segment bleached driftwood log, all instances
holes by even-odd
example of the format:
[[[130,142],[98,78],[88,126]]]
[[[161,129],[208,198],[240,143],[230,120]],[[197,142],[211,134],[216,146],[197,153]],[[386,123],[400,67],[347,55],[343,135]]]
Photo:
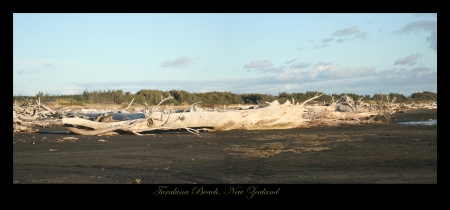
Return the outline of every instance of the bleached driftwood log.
[[[62,118],[63,124],[73,126],[66,128],[75,133],[83,135],[99,135],[117,131],[130,132],[138,135],[142,132],[156,130],[185,129],[193,133],[198,134],[199,129],[229,130],[238,129],[252,130],[271,129],[285,129],[299,127],[303,122],[302,116],[306,103],[323,95],[318,93],[312,98],[307,100],[300,105],[294,105],[289,100],[281,106],[277,100],[265,106],[261,105],[254,109],[238,110],[231,110],[220,112],[209,112],[197,108],[198,102],[193,104],[181,113],[173,113],[169,110],[157,112],[159,107],[163,102],[174,97],[170,96],[164,99],[156,107],[150,107],[146,104],[143,112],[146,117],[142,119],[106,123],[91,121],[86,119],[74,118]]]
[[[192,112],[176,113],[166,114],[169,116],[156,117],[149,114],[148,118],[127,121],[108,123],[94,122],[89,120],[77,118],[64,118],[62,123],[68,125],[86,127],[94,130],[90,130],[68,127],[69,130],[75,133],[83,135],[99,135],[103,133],[119,130],[130,132],[137,134],[141,132],[154,130],[183,129],[190,131],[197,129],[207,128],[217,130],[225,130],[242,129],[249,130],[272,129],[281,129],[294,128],[299,126],[303,123],[302,118],[304,107],[290,104],[285,105],[269,106],[265,108],[222,112]]]

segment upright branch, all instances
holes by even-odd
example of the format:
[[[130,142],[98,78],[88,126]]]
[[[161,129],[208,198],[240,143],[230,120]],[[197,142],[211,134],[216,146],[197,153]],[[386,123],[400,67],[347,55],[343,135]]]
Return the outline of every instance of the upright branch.
[[[172,99],[174,97],[170,96],[170,92],[169,95],[169,96],[161,101],[159,104],[154,107],[153,108],[151,111],[150,115],[152,115],[154,113],[155,109],[159,107],[163,102],[169,99]]]
[[[134,100],[134,98],[133,98],[130,103],[126,109],[123,110],[126,111],[130,108],[130,107]]]
[[[155,106],[149,107],[147,103],[144,103],[145,107],[143,111],[143,112],[146,117],[147,118],[153,116],[154,113],[157,108],[159,108],[160,105],[165,101],[173,98],[169,93],[169,96],[166,98],[162,100],[161,101],[159,104]]]
[[[396,102],[396,97],[394,97],[390,103],[390,104],[394,104],[395,100]]]
[[[150,110],[148,109],[150,109],[147,103],[144,103],[144,107],[145,105],[143,112],[146,117],[149,116]]]
[[[320,91],[320,87],[314,97],[311,98],[305,101],[301,104],[299,105],[302,106],[303,106],[310,101],[311,101],[320,97],[326,93],[324,91],[323,93],[319,95]]]

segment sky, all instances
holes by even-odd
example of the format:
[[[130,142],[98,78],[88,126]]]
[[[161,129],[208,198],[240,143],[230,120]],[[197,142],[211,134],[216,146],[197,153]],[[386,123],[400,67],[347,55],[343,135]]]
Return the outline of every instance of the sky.
[[[193,93],[219,91],[238,93],[257,93],[277,95],[282,92],[293,93],[319,90],[328,94],[353,93],[364,95],[399,93],[407,96],[417,92],[429,91],[437,93],[437,13],[13,13],[13,95],[33,96],[40,92],[52,95],[78,94],[84,91],[117,90],[134,93],[144,89],[163,90],[183,90]]]

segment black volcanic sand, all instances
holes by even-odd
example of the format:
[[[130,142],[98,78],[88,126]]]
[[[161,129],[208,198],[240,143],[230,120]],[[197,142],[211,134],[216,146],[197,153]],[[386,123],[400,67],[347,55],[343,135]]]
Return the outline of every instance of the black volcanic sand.
[[[395,122],[420,120],[437,119],[437,110],[422,110],[395,114],[391,124],[363,125],[352,125],[348,126],[303,128],[283,130],[245,131],[221,131],[210,133],[201,133],[201,138],[185,131],[158,132],[148,136],[125,135],[112,137],[100,136],[84,136],[67,133],[65,127],[39,128],[40,132],[32,134],[13,134],[13,183],[135,183],[138,178],[141,183],[160,184],[218,184],[315,183],[437,183],[437,125],[400,125]],[[64,137],[76,137],[78,140],[63,140]]]

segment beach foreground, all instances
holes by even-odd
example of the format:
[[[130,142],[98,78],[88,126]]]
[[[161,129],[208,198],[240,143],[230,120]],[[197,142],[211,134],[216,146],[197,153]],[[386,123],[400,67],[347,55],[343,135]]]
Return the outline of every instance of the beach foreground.
[[[128,183],[157,184],[267,184],[271,183],[286,184],[329,183],[437,183],[437,125],[403,125],[395,123],[419,120],[437,119],[437,110],[421,110],[394,114],[390,124],[362,125],[344,125],[332,127],[319,127],[277,130],[239,130],[204,133],[199,137],[183,130],[177,131],[159,131],[147,136],[126,135],[116,136],[85,136],[68,133],[65,127],[38,128],[40,132],[28,134],[24,133],[13,134],[13,183],[21,184],[30,183],[113,183],[124,184]]]

